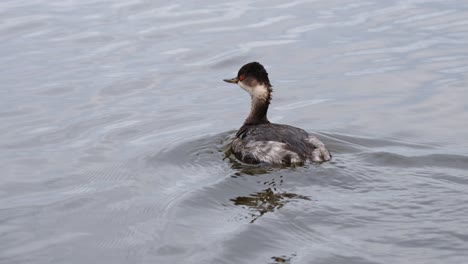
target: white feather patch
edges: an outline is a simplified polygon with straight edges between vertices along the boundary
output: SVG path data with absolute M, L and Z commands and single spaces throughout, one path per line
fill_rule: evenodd
M 252 98 L 267 99 L 268 97 L 268 88 L 264 85 L 258 85 L 253 87 L 249 86 L 241 81 L 239 81 L 238 84 L 242 89 L 246 91 L 250 94 Z
M 329 151 L 328 151 L 323 143 L 319 139 L 314 136 L 309 135 L 308 139 L 309 143 L 313 145 L 315 148 L 312 152 L 312 160 L 315 162 L 321 162 L 328 161 L 331 159 L 331 155 Z
M 244 157 L 250 157 L 254 159 L 259 163 L 265 163 L 280 164 L 288 162 L 293 163 L 300 163 L 304 162 L 299 156 L 298 154 L 287 149 L 287 145 L 285 143 L 273 141 L 250 141 L 246 144 L 242 139 L 236 138 L 232 143 L 232 151 L 244 161 Z

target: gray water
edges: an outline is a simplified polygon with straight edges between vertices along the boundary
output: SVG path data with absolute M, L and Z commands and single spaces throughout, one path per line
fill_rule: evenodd
M 468 263 L 468 0 L 334 1 L 200 1 L 4 0 L 0 4 L 0 263 L 369 263 Z M 242 64 L 256 60 L 267 66 L 274 89 L 269 120 L 301 127 L 321 138 L 333 153 L 332 162 L 289 168 L 243 165 L 225 154 L 229 141 L 248 113 L 251 100 L 245 92 L 220 80 L 234 76 Z

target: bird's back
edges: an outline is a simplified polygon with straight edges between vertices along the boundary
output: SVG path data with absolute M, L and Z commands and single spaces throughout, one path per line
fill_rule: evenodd
M 269 123 L 268 124 L 250 125 L 246 125 L 242 127 L 238 132 L 236 136 L 247 142 L 256 142 L 261 141 L 278 142 L 286 144 L 289 150 L 297 153 L 301 156 L 305 156 L 309 152 L 307 151 L 314 147 L 307 143 L 308 133 L 302 129 L 288 125 Z
M 263 162 L 274 163 L 301 163 L 312 158 L 313 152 L 316 148 L 310 140 L 311 136 L 305 131 L 301 129 L 287 125 L 267 123 L 268 124 L 248 125 L 242 126 L 237 133 L 232 145 L 232 151 L 237 158 L 247 163 L 259 163 Z

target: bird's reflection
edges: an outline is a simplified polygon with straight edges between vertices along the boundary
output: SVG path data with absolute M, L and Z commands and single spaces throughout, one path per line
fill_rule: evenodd
M 242 196 L 231 199 L 234 204 L 248 209 L 252 212 L 250 215 L 252 219 L 251 219 L 250 223 L 253 223 L 262 216 L 269 212 L 273 212 L 281 208 L 287 203 L 293 200 L 297 199 L 310 200 L 308 197 L 292 193 L 282 192 L 277 192 L 275 188 L 267 188 L 267 189 L 254 193 L 248 196 Z
M 292 254 L 291 256 L 287 256 L 283 255 L 284 256 L 276 257 L 276 256 L 271 258 L 274 262 L 270 264 L 281 263 L 291 263 L 291 261 L 295 256 L 296 258 L 296 254 Z

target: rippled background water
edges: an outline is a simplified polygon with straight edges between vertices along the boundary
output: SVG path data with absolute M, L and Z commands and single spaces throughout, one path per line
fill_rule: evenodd
M 468 263 L 468 49 L 468 1 L 455 0 L 325 1 L 192 1 L 28 0 L 4 0 L 0 2 L 0 263 Z M 249 96 L 239 89 L 224 83 L 220 79 L 234 76 L 241 65 L 255 59 L 267 66 L 275 91 L 269 120 L 295 125 L 317 134 L 330 148 L 335 156 L 331 163 L 284 169 L 243 165 L 223 156 L 227 142 L 249 113 Z

